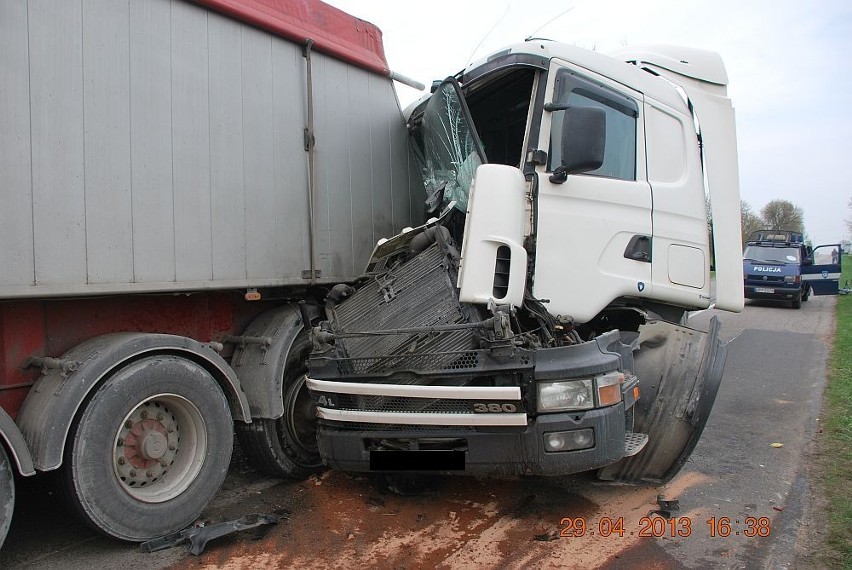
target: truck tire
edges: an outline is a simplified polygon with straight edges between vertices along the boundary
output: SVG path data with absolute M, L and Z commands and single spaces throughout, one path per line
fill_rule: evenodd
M 807 284 L 802 294 L 801 300 L 804 302 L 808 301 L 811 291 L 810 286 L 808 285 Z
M 14 475 L 11 464 L 5 449 L 0 443 L 0 547 L 1 549 L 11 524 L 12 517 L 14 512 L 15 494 Z
M 323 466 L 319 453 L 316 438 L 316 407 L 311 399 L 306 386 L 306 361 L 311 349 L 308 333 L 300 333 L 290 348 L 285 365 L 282 392 L 284 404 L 284 415 L 277 419 L 255 418 L 251 424 L 237 424 L 237 434 L 241 447 L 259 469 L 270 475 L 294 479 L 303 479 L 322 470 Z
M 173 355 L 153 355 L 128 364 L 117 371 L 85 402 L 71 429 L 59 478 L 63 493 L 73 512 L 87 524 L 103 534 L 126 541 L 144 541 L 182 529 L 194 522 L 219 488 L 227 474 L 233 446 L 233 424 L 227 400 L 215 379 L 198 363 Z
M 801 297 L 790 302 L 793 309 L 801 309 L 802 305 L 802 297 Z

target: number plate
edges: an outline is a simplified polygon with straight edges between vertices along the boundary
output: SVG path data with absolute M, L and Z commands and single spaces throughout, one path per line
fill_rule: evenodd
M 773 288 L 755 287 L 754 291 L 757 293 L 765 293 L 772 294 L 776 292 Z
M 456 471 L 465 469 L 465 452 L 457 450 L 370 450 L 370 471 Z

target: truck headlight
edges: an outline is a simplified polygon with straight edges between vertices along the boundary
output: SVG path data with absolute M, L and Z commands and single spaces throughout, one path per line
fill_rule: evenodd
M 784 277 L 784 282 L 787 283 L 800 283 L 801 281 L 801 276 L 795 275 L 789 275 Z
M 622 401 L 621 387 L 625 379 L 624 374 L 618 370 L 590 378 L 543 382 L 537 383 L 537 411 L 544 412 L 587 410 L 594 408 L 597 392 L 597 407 L 604 407 L 614 405 Z
M 594 408 L 593 379 L 580 379 L 565 381 L 541 382 L 537 383 L 537 409 L 541 412 L 584 410 Z

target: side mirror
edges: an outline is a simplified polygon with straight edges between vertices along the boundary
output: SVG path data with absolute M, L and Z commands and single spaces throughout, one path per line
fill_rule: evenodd
M 813 259 L 810 257 L 805 257 L 802 262 L 802 265 L 805 266 L 809 266 L 813 265 Z
M 606 116 L 604 110 L 597 107 L 569 106 L 565 111 L 561 136 L 562 163 L 568 175 L 596 170 L 603 164 L 606 138 Z

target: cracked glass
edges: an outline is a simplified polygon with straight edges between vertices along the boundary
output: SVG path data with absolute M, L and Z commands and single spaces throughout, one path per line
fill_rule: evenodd
M 455 81 L 446 81 L 438 88 L 429 101 L 423 114 L 421 127 L 422 141 L 422 174 L 427 197 L 426 204 L 430 212 L 436 211 L 455 200 L 454 208 L 466 213 L 469 190 L 477 167 L 485 162 L 484 154 L 471 121 L 469 112 L 463 101 L 458 85 Z

